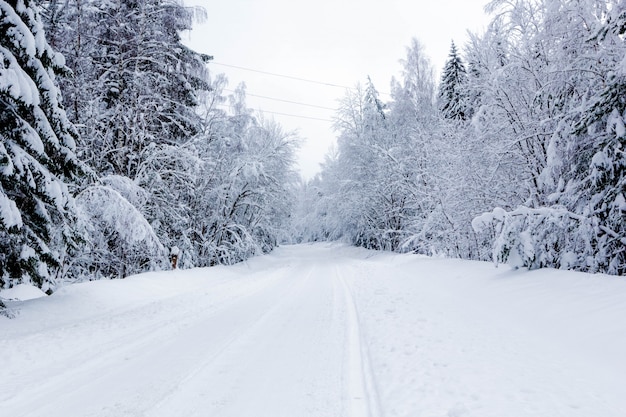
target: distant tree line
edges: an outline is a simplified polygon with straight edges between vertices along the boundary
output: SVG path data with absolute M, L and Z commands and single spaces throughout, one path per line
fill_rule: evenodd
M 205 64 L 212 58 L 189 49 L 181 43 L 180 34 L 205 15 L 203 10 L 184 7 L 179 0 L 0 0 L 0 288 L 28 281 L 51 293 L 60 282 L 123 276 L 153 269 L 168 268 L 171 247 L 180 249 L 178 264 L 182 268 L 234 263 L 275 248 L 294 201 L 292 191 L 296 176 L 293 167 L 297 138 L 274 123 L 254 117 L 245 104 L 245 88 L 241 85 L 234 94 L 224 95 L 225 77 L 210 75 Z
M 408 47 L 401 78 L 391 82 L 391 99 L 381 99 L 370 80 L 347 94 L 337 114 L 335 126 L 339 136 L 337 148 L 329 154 L 320 175 L 302 186 L 293 228 L 297 241 L 344 239 L 353 244 L 367 248 L 435 254 L 470 259 L 492 259 L 530 268 L 553 267 L 623 275 L 626 271 L 626 7 L 623 1 L 570 0 L 493 0 L 486 7 L 493 17 L 484 34 L 471 34 L 462 55 L 453 43 L 439 82 L 435 81 L 434 71 L 417 39 Z

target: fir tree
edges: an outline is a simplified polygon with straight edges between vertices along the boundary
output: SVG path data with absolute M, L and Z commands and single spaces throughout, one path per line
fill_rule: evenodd
M 458 54 L 454 43 L 452 41 L 448 60 L 445 65 L 439 89 L 438 99 L 439 103 L 439 108 L 444 117 L 448 119 L 463 120 L 467 120 L 471 115 L 468 106 L 467 82 L 468 76 L 463 62 Z
M 96 50 L 92 52 L 92 63 L 97 81 L 91 86 L 98 97 L 99 119 L 88 139 L 93 142 L 84 153 L 94 152 L 90 157 L 100 173 L 123 175 L 136 180 L 147 157 L 145 152 L 150 143 L 176 145 L 182 144 L 196 133 L 200 123 L 195 110 L 197 103 L 196 91 L 209 89 L 205 81 L 205 64 L 211 57 L 194 52 L 181 43 L 180 33 L 191 28 L 194 14 L 176 1 L 152 0 L 128 1 L 103 3 L 94 17 L 100 23 Z
M 585 217 L 590 216 L 596 229 L 596 248 L 592 270 L 621 275 L 626 274 L 626 90 L 626 71 L 622 62 L 616 61 L 613 70 L 609 72 L 605 86 L 600 94 L 584 112 L 580 121 L 575 127 L 578 140 L 584 143 L 591 143 L 594 151 L 591 161 L 581 161 L 589 164 L 578 168 L 587 175 L 573 187 L 580 197 L 590 200 L 577 208 Z M 615 57 L 623 57 L 626 50 L 622 37 L 626 31 L 626 9 L 622 4 L 614 8 L 607 22 L 599 32 L 598 41 L 609 45 L 620 53 L 615 53 Z
M 8 287 L 21 282 L 31 282 L 49 293 L 54 289 L 55 276 L 59 271 L 66 249 L 72 242 L 75 208 L 68 187 L 76 178 L 81 169 L 74 152 L 76 135 L 74 127 L 68 120 L 60 102 L 60 94 L 55 81 L 55 73 L 63 68 L 63 58 L 54 52 L 46 40 L 38 9 L 33 0 L 0 1 L 0 286 Z
M 364 111 L 369 114 L 366 115 L 378 120 L 379 123 L 386 119 L 385 112 L 386 105 L 379 99 L 379 95 L 370 77 L 368 75 L 365 91 L 365 95 L 364 99 L 365 103 L 365 107 Z

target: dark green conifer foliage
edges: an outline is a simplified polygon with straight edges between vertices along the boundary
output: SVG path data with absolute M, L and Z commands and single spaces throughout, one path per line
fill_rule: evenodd
M 441 81 L 439 88 L 438 100 L 439 108 L 444 117 L 448 119 L 463 120 L 469 119 L 471 115 L 468 104 L 467 84 L 468 78 L 466 69 L 458 53 L 454 42 L 452 42 L 448 59 L 444 68 Z
M 620 63 L 609 75 L 604 90 L 585 112 L 575 127 L 578 139 L 583 143 L 590 143 L 594 152 L 590 161 L 582 159 L 590 164 L 579 168 L 586 175 L 578 182 L 576 190 L 582 198 L 589 198 L 589 202 L 578 208 L 586 216 L 591 217 L 596 230 L 596 253 L 593 270 L 622 275 L 626 274 L 626 95 L 626 72 Z M 609 42 L 611 34 L 615 38 L 623 36 L 626 31 L 626 11 L 619 12 L 617 8 L 598 36 L 599 42 Z
M 74 233 L 74 204 L 67 187 L 78 175 L 81 167 L 74 154 L 76 134 L 74 127 L 68 120 L 60 102 L 60 96 L 54 74 L 63 68 L 63 60 L 47 43 L 37 6 L 33 0 L 0 1 L 0 287 L 9 287 L 17 283 L 30 281 L 45 291 L 51 292 L 68 246 L 72 244 Z

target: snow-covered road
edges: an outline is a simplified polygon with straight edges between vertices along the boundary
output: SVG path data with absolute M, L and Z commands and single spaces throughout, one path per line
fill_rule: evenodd
M 272 254 L 231 267 L 145 274 L 120 281 L 101 281 L 68 286 L 49 297 L 7 304 L 19 314 L 13 321 L 0 316 L 0 416 L 147 416 L 154 417 L 199 416 L 278 417 L 282 416 L 565 417 L 626 417 L 626 279 L 558 271 L 513 271 L 483 263 L 371 252 L 332 244 L 281 247 Z

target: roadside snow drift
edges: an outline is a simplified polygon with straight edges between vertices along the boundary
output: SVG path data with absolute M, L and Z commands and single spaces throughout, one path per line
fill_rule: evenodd
M 296 417 L 300 416 L 549 417 L 626 417 L 626 279 L 552 270 L 516 271 L 484 263 L 372 252 L 343 246 L 320 244 L 278 248 L 273 254 L 230 267 L 142 274 L 124 280 L 90 282 L 66 287 L 51 296 L 21 301 L 4 301 L 16 318 L 0 317 L 0 416 L 25 416 L 181 416 Z M 37 296 L 23 288 L 13 294 L 2 292 L 4 299 Z

